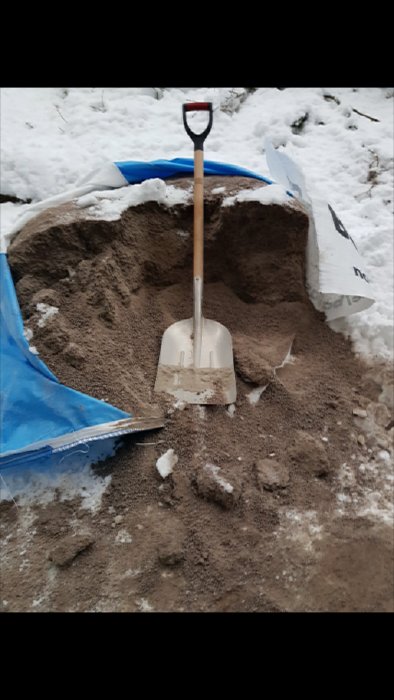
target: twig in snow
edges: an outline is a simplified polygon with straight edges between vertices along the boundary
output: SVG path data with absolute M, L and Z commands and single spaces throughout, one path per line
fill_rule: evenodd
M 340 100 L 335 96 L 327 93 L 323 95 L 324 100 L 329 101 L 333 101 L 338 105 L 340 105 Z
M 104 102 L 104 90 L 102 90 L 101 97 L 101 102 L 94 104 L 91 105 L 91 109 L 94 111 L 105 112 L 107 111 L 107 108 Z
M 61 113 L 59 107 L 56 105 L 54 105 L 55 109 L 58 113 L 61 118 L 62 118 L 65 123 L 69 123 L 67 121 Z
M 356 199 L 362 199 L 366 197 L 371 197 L 371 192 L 374 187 L 378 184 L 378 176 L 379 172 L 378 169 L 380 164 L 380 160 L 378 154 L 371 149 L 367 150 L 372 154 L 373 158 L 372 162 L 369 165 L 367 180 L 371 184 L 368 190 L 362 192 L 355 196 Z
M 351 110 L 359 115 L 364 117 L 374 122 L 380 122 L 380 120 L 376 118 L 370 116 L 361 112 L 354 108 Z

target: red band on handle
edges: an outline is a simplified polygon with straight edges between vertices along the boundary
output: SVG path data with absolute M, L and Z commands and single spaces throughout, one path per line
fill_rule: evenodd
M 191 103 L 186 103 L 185 107 L 185 111 L 208 111 L 210 108 L 210 103 L 208 102 L 195 102 Z

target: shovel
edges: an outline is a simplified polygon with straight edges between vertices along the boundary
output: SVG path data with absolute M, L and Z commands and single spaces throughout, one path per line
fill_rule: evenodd
M 183 104 L 183 120 L 186 131 L 194 143 L 194 237 L 193 282 L 194 310 L 192 318 L 174 323 L 163 334 L 155 387 L 155 392 L 165 392 L 186 403 L 223 405 L 233 403 L 236 398 L 236 385 L 233 361 L 232 339 L 228 329 L 218 322 L 204 318 L 202 314 L 203 286 L 203 266 L 204 212 L 203 207 L 204 185 L 203 144 L 211 129 L 213 118 L 212 102 L 197 102 Z M 195 134 L 189 127 L 186 114 L 191 111 L 209 111 L 209 119 L 207 127 L 200 134 Z

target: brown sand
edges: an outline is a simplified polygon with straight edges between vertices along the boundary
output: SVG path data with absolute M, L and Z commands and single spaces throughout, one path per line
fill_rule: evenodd
M 207 181 L 204 316 L 223 323 L 233 335 L 237 376 L 237 402 L 233 416 L 222 406 L 174 406 L 175 398 L 153 393 L 162 334 L 171 323 L 192 316 L 192 206 L 179 206 L 169 210 L 153 202 L 130 209 L 116 222 L 85 221 L 85 214 L 67 204 L 43 214 L 24 228 L 8 253 L 24 317 L 35 333 L 32 342 L 60 381 L 133 413 L 161 408 L 167 416 L 165 429 L 125 439 L 118 455 L 96 469 L 113 477 L 97 515 L 80 510 L 78 500 L 34 507 L 34 545 L 29 548 L 29 569 L 21 572 L 14 552 L 19 514 L 14 507 L 2 507 L 3 534 L 12 532 L 2 585 L 8 611 L 32 609 L 32 600 L 47 590 L 38 610 L 156 610 L 169 611 L 392 610 L 391 529 L 382 522 L 338 511 L 338 476 L 342 464 L 352 464 L 351 455 L 371 460 L 382 445 L 359 439 L 363 423 L 355 427 L 353 407 L 379 406 L 380 385 L 367 376 L 344 337 L 331 331 L 309 301 L 305 287 L 305 248 L 308 221 L 300 206 L 265 206 L 251 202 L 220 209 L 221 194 L 211 194 L 215 186 L 225 186 L 227 195 L 243 187 L 262 186 L 248 179 L 214 177 Z M 163 481 L 154 466 L 158 457 L 171 447 L 179 458 L 172 474 Z M 42 328 L 38 328 L 37 302 L 59 306 L 59 312 Z M 252 389 L 267 386 L 255 406 L 247 399 Z M 114 546 L 119 528 L 127 530 L 132 541 Z M 353 486 L 361 489 L 367 476 L 357 472 Z M 291 345 L 293 362 L 279 369 Z M 190 186 L 189 178 L 172 184 Z

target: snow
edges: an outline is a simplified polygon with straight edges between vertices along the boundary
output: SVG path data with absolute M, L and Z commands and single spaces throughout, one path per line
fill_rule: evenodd
M 259 188 L 247 189 L 241 191 L 235 195 L 227 197 L 223 200 L 222 205 L 225 207 L 234 205 L 237 202 L 252 201 L 267 205 L 268 204 L 281 204 L 291 205 L 293 200 L 291 199 L 282 185 L 273 184 Z
M 152 612 L 154 609 L 147 599 L 143 598 L 140 598 L 140 599 L 136 601 L 140 611 L 143 612 Z
M 247 395 L 248 400 L 251 405 L 256 405 L 258 402 L 263 392 L 267 389 L 268 385 L 268 384 L 265 385 L 256 387 L 250 392 Z
M 33 333 L 32 329 L 28 328 L 24 328 L 23 333 L 23 334 L 25 338 L 28 342 L 33 338 Z
M 282 362 L 278 365 L 274 367 L 274 372 L 275 374 L 276 370 L 280 369 L 287 365 L 288 364 L 293 364 L 296 362 L 296 358 L 291 354 L 292 346 L 293 342 L 289 345 L 289 349 L 287 353 Z
M 131 185 L 114 190 L 95 192 L 84 195 L 76 200 L 77 205 L 81 208 L 87 208 L 87 218 L 107 220 L 112 221 L 120 218 L 122 212 L 131 206 L 136 206 L 145 202 L 154 201 L 169 207 L 179 204 L 185 204 L 192 200 L 192 192 L 166 184 L 166 182 L 158 178 L 155 178 L 136 185 Z
M 25 204 L 20 204 L 8 202 L 0 204 L 0 252 L 5 253 L 12 237 L 12 228 L 21 215 L 28 209 L 29 205 Z M 0 172 L 1 174 L 1 167 Z
M 350 465 L 346 463 L 342 464 L 337 475 L 336 480 L 340 490 L 336 494 L 338 504 L 337 513 L 341 516 L 354 515 L 361 517 L 369 518 L 374 521 L 383 523 L 392 529 L 394 521 L 394 508 L 393 493 L 394 477 L 392 467 L 392 458 L 388 450 L 379 450 L 372 461 L 366 461 L 358 465 L 354 464 Z M 364 476 L 370 479 L 370 483 L 363 483 L 361 487 L 357 485 L 357 470 Z
M 15 500 L 18 496 L 17 507 L 23 509 L 37 503 L 45 505 L 51 502 L 58 496 L 60 501 L 72 500 L 76 498 L 82 498 L 80 507 L 93 513 L 97 512 L 101 505 L 102 497 L 111 482 L 111 474 L 103 478 L 94 473 L 89 466 L 81 470 L 53 474 L 49 473 L 40 473 L 30 474 L 28 479 L 24 476 L 1 474 L 0 493 L 0 500 Z
M 183 157 L 190 157 L 194 149 L 182 126 L 181 105 L 188 100 L 212 100 L 214 108 L 214 124 L 205 146 L 205 158 L 237 164 L 269 176 L 263 143 L 267 136 L 276 148 L 290 156 L 302 169 L 309 186 L 313 182 L 330 202 L 357 245 L 371 279 L 372 295 L 377 301 L 370 308 L 330 325 L 352 338 L 356 352 L 366 357 L 388 359 L 393 356 L 393 251 L 392 234 L 393 90 L 386 88 L 317 88 L 258 88 L 252 92 L 240 88 L 3 88 L 1 92 L 1 193 L 37 202 L 83 184 L 90 172 L 115 161 Z M 139 197 L 145 190 L 124 188 L 118 198 L 111 190 L 91 201 L 89 215 L 118 216 L 129 197 Z M 28 205 L 7 202 L 1 205 L 1 231 L 6 232 Z M 170 188 L 157 184 L 157 194 L 165 206 L 172 199 L 164 193 Z M 196 128 L 204 115 L 191 113 L 189 117 L 192 128 Z M 262 190 L 273 193 L 275 185 Z
M 46 326 L 47 321 L 55 316 L 59 312 L 59 308 L 48 304 L 42 303 L 37 303 L 36 307 L 42 317 L 38 321 L 38 327 L 42 327 Z
M 167 477 L 172 472 L 174 467 L 178 461 L 178 457 L 172 448 L 167 450 L 164 454 L 159 457 L 156 463 L 156 467 L 160 474 L 163 479 Z
M 251 392 L 250 391 L 247 395 L 248 400 L 251 405 L 257 405 L 258 401 L 259 401 L 262 394 L 267 388 L 269 384 L 264 385 L 255 387 Z M 283 368 L 286 364 L 295 364 L 296 359 L 291 353 L 293 341 L 291 343 L 288 350 L 286 355 L 281 363 L 273 368 L 274 374 L 276 374 L 276 370 Z
M 115 540 L 116 544 L 127 544 L 132 543 L 132 536 L 125 529 L 121 529 L 117 534 Z
M 308 552 L 313 552 L 318 541 L 322 540 L 323 536 L 323 525 L 319 522 L 317 512 L 313 510 L 302 511 L 297 509 L 286 509 L 284 508 L 279 510 L 280 520 L 280 531 L 286 534 L 287 538 L 294 544 L 297 544 Z

